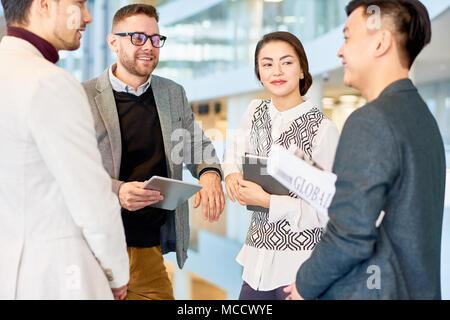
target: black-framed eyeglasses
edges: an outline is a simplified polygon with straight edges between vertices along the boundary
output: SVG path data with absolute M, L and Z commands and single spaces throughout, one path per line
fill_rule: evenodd
M 148 39 L 150 39 L 152 46 L 156 48 L 162 48 L 164 44 L 167 38 L 167 37 L 158 34 L 148 35 L 144 33 L 136 32 L 132 32 L 134 33 L 117 33 L 114 35 L 123 36 L 130 36 L 131 38 L 131 43 L 136 46 L 144 46 Z

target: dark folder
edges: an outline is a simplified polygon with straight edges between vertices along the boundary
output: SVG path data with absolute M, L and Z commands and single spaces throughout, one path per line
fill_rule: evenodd
M 263 157 L 247 154 L 243 158 L 243 171 L 244 179 L 255 183 L 261 186 L 267 193 L 275 195 L 289 195 L 289 190 L 267 173 L 267 157 Z M 268 213 L 269 209 L 264 207 L 247 205 L 247 209 L 250 211 L 255 211 Z

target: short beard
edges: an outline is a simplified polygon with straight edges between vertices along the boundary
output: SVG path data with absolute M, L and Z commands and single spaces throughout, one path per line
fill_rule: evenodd
M 64 49 L 62 50 L 73 51 L 78 50 L 80 47 L 80 43 L 70 43 L 66 41 L 63 42 L 64 45 Z
M 146 77 L 150 75 L 154 70 L 157 67 L 158 61 L 154 55 L 152 55 L 153 61 L 153 65 L 151 69 L 148 73 L 143 73 L 138 71 L 134 62 L 137 58 L 135 56 L 133 60 L 131 60 L 127 58 L 129 57 L 120 55 L 119 60 L 122 65 L 129 73 L 139 77 Z

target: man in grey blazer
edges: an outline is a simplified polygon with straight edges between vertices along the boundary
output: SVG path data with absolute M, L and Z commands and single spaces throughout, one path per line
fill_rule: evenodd
M 97 78 L 88 81 L 83 84 L 88 96 L 94 117 L 98 143 L 104 166 L 112 178 L 114 192 L 118 195 L 122 209 L 122 215 L 130 260 L 130 280 L 126 299 L 173 299 L 173 291 L 161 255 L 176 250 L 178 264 L 181 269 L 186 259 L 189 240 L 189 211 L 187 202 L 172 212 L 148 206 L 164 199 L 159 192 L 142 189 L 144 181 L 154 175 L 158 175 L 181 180 L 183 162 L 204 188 L 196 195 L 194 207 L 198 207 L 202 202 L 203 217 L 211 222 L 217 221 L 224 208 L 224 197 L 221 183 L 222 171 L 211 142 L 195 122 L 183 88 L 172 81 L 151 74 L 158 64 L 159 52 L 166 38 L 159 34 L 157 11 L 153 6 L 142 4 L 133 4 L 120 9 L 114 17 L 112 31 L 108 36 L 109 48 L 117 54 L 118 61 Z
M 409 70 L 416 57 L 431 38 L 431 23 L 426 9 L 419 1 L 353 0 L 347 6 L 348 19 L 344 29 L 345 41 L 337 56 L 343 59 L 345 84 L 360 90 L 369 103 L 352 114 L 345 124 L 336 154 L 334 170 L 338 177 L 335 196 L 329 210 L 329 222 L 320 243 L 315 248 L 310 258 L 298 270 L 296 283 L 284 289 L 291 294 L 288 298 L 323 299 L 440 299 L 440 259 L 445 180 L 445 159 L 443 143 L 437 124 L 425 103 L 408 77 Z

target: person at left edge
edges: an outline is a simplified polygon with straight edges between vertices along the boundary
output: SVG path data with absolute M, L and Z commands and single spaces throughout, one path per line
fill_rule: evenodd
M 84 1 L 66 0 L 2 0 L 7 28 L 7 36 L 3 37 L 0 44 L 0 155 L 0 299 L 40 300 L 71 299 L 123 299 L 129 277 L 125 237 L 120 215 L 120 206 L 111 189 L 111 181 L 102 164 L 95 137 L 94 123 L 85 92 L 79 82 L 63 69 L 55 65 L 59 58 L 58 51 L 79 49 L 81 33 L 92 20 Z
M 117 54 L 117 61 L 99 76 L 84 83 L 96 124 L 97 138 L 104 165 L 112 179 L 114 191 L 118 196 L 122 207 L 122 215 L 130 260 L 130 280 L 126 300 L 146 299 L 157 300 L 173 300 L 173 291 L 161 255 L 176 250 L 178 264 L 181 269 L 186 259 L 189 240 L 189 211 L 187 202 L 172 212 L 148 206 L 164 199 L 159 193 L 142 188 L 144 181 L 155 175 L 181 180 L 183 160 L 193 176 L 198 177 L 203 189 L 196 195 L 194 207 L 198 207 L 202 201 L 203 216 L 211 222 L 217 221 L 224 208 L 224 197 L 221 183 L 222 173 L 220 164 L 211 142 L 195 122 L 183 88 L 174 82 L 152 74 L 158 63 L 160 50 L 166 38 L 159 33 L 158 14 L 153 6 L 144 4 L 133 4 L 121 8 L 114 16 L 111 33 L 107 38 L 110 49 Z M 180 131 L 184 142 L 180 149 Z

